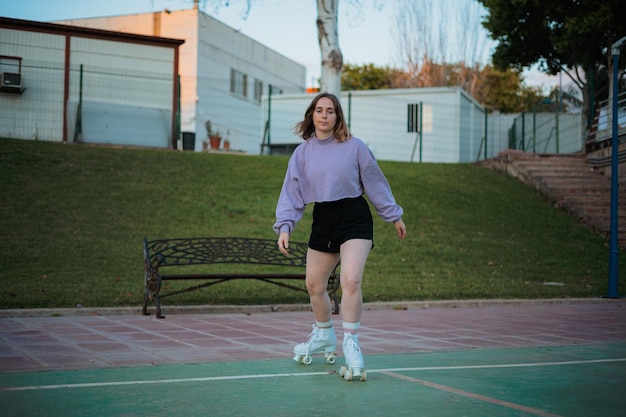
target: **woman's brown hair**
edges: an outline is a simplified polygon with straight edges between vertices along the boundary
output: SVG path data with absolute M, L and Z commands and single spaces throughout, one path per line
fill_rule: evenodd
M 347 126 L 341 105 L 337 97 L 330 93 L 320 93 L 314 98 L 304 114 L 304 119 L 294 127 L 294 132 L 305 140 L 307 140 L 315 134 L 315 127 L 313 121 L 313 114 L 317 106 L 318 101 L 322 98 L 329 98 L 333 103 L 335 108 L 336 118 L 336 123 L 334 129 L 334 136 L 339 143 L 348 140 L 351 136 L 348 126 Z

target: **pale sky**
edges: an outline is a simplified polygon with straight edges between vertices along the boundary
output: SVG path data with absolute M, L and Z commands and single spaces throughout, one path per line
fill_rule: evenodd
M 203 1 L 199 1 L 203 11 L 220 21 L 306 67 L 307 71 L 307 86 L 316 86 L 321 73 L 320 64 L 321 59 L 315 22 L 317 15 L 316 0 L 252 0 L 252 7 L 246 20 L 242 17 L 246 0 L 231 0 L 229 7 L 223 7 L 215 12 L 208 7 L 202 8 Z M 338 17 L 339 27 L 339 40 L 345 63 L 360 65 L 372 63 L 378 66 L 402 67 L 397 58 L 398 52 L 394 44 L 393 26 L 394 22 L 394 0 L 386 0 L 381 8 L 376 8 L 373 1 L 366 1 L 360 14 L 346 1 L 341 1 Z M 193 7 L 193 0 L 0 0 L 0 16 L 44 22 L 58 20 L 143 13 L 165 10 L 189 9 Z M 554 84 L 554 79 L 528 74 L 526 80 L 529 85 Z

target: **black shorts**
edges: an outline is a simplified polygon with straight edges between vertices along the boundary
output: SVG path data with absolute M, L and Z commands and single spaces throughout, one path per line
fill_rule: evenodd
M 351 239 L 360 239 L 373 240 L 373 220 L 368 203 L 363 196 L 353 198 L 349 198 L 331 202 L 315 203 L 313 211 L 313 220 L 311 233 L 309 241 L 309 247 L 315 250 L 332 253 L 339 253 L 342 244 Z

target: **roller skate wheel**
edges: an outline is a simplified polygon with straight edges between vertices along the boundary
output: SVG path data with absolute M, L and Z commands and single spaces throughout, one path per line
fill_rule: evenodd
M 310 356 L 305 356 L 302 361 L 302 363 L 306 365 L 310 365 L 312 362 L 312 357 Z
M 344 376 L 347 370 L 347 367 L 345 366 L 341 366 L 339 371 L 339 375 L 342 377 Z
M 346 381 L 351 381 L 353 379 L 353 375 L 352 370 L 348 369 L 349 370 L 346 370 L 343 376 Z
M 327 363 L 332 365 L 333 364 L 336 362 L 336 357 L 332 354 L 331 354 L 326 357 L 326 359 Z
M 366 371 L 364 370 L 362 370 L 360 380 L 362 381 L 360 382 L 365 382 L 367 377 Z

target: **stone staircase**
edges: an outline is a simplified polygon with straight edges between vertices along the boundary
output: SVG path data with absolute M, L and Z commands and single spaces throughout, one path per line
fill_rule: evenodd
M 535 188 L 555 204 L 608 240 L 610 231 L 610 218 L 611 184 L 610 178 L 595 170 L 592 165 L 584 155 L 569 155 L 531 154 L 513 150 L 502 151 L 497 157 L 478 163 L 486 168 L 499 171 L 510 175 Z M 626 248 L 626 188 L 622 182 L 619 192 L 618 239 L 620 248 Z

